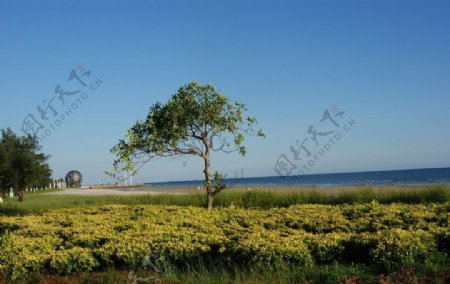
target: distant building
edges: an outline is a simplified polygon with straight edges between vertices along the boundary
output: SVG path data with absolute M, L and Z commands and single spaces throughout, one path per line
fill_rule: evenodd
M 80 172 L 75 170 L 72 170 L 67 173 L 65 180 L 66 180 L 66 184 L 68 188 L 77 188 L 81 187 L 82 180 L 82 176 Z

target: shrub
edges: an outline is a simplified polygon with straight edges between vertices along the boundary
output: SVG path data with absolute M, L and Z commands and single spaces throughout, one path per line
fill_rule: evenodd
M 421 230 L 415 231 L 406 231 L 399 229 L 394 229 L 377 232 L 378 233 L 372 237 L 376 243 L 375 248 L 371 251 L 374 261 L 381 265 L 389 271 L 394 271 L 403 266 L 408 266 L 412 267 L 422 265 L 431 252 L 435 250 L 435 243 L 431 234 Z
M 329 205 L 296 205 L 288 208 L 254 209 L 244 209 L 232 206 L 218 210 L 209 211 L 196 207 L 158 206 L 106 206 L 78 209 L 59 209 L 34 216 L 8 217 L 0 216 L 0 273 L 9 279 L 29 279 L 40 273 L 72 274 L 106 267 L 132 269 L 142 266 L 149 258 L 169 272 L 172 267 L 185 269 L 200 264 L 216 263 L 231 267 L 238 265 L 252 265 L 256 268 L 271 269 L 285 268 L 293 265 L 297 267 L 308 267 L 314 264 L 327 264 L 337 262 L 375 265 L 389 272 L 405 265 L 417 268 L 422 265 L 429 271 L 435 271 L 448 261 L 450 232 L 448 222 L 450 204 L 438 204 L 416 205 L 396 204 L 384 205 L 373 202 L 366 204 L 333 206 Z
M 53 253 L 50 262 L 50 268 L 55 270 L 59 274 L 63 274 L 63 275 L 82 272 L 91 271 L 98 265 L 98 261 L 92 256 L 91 250 L 84 248 L 76 247 L 72 247 L 74 248 L 58 250 Z
M 326 234 L 311 234 L 305 237 L 305 242 L 308 246 L 314 259 L 317 264 L 321 264 L 330 263 L 341 260 L 343 253 L 345 249 L 345 242 L 349 240 L 351 234 L 343 233 L 330 233 Z

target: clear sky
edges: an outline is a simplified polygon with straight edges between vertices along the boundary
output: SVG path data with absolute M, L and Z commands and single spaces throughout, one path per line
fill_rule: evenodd
M 166 101 L 179 87 L 188 82 L 212 83 L 231 99 L 244 102 L 266 133 L 266 139 L 247 139 L 248 153 L 244 158 L 234 154 L 217 154 L 213 156 L 213 168 L 233 176 L 237 170 L 246 177 L 275 175 L 274 166 L 281 153 L 300 169 L 335 133 L 343 133 L 342 137 L 308 169 L 308 173 L 316 173 L 436 167 L 450 167 L 450 1 L 241 1 L 167 1 L 0 1 L 0 128 L 11 127 L 19 133 L 28 113 L 44 125 L 52 123 L 74 103 L 79 107 L 61 122 L 42 143 L 44 151 L 52 156 L 50 163 L 56 177 L 63 177 L 68 170 L 76 169 L 82 172 L 86 183 L 109 182 L 103 171 L 111 169 L 113 158 L 109 150 L 135 121 L 144 118 L 151 104 L 157 101 Z M 146 166 L 134 180 L 140 182 L 198 179 L 202 177 L 201 161 L 194 157 L 189 160 L 181 159 L 158 160 Z M 54 91 L 58 85 L 65 92 L 89 89 L 75 79 L 67 81 L 72 69 L 87 85 L 99 78 L 102 83 L 85 99 L 79 97 L 82 93 L 63 95 L 65 106 Z M 330 120 L 319 122 L 326 109 L 341 127 L 334 126 Z M 49 105 L 57 112 L 47 108 L 47 120 L 42 119 L 37 107 Z M 343 130 L 344 123 L 352 118 L 356 122 L 348 132 Z M 316 128 L 317 148 L 308 129 L 311 125 Z M 295 142 L 308 139 L 302 150 Z M 294 151 L 304 156 L 302 160 L 294 160 Z M 90 76 L 81 76 L 84 68 L 91 71 Z M 345 112 L 343 116 L 334 117 L 340 110 Z M 307 158 L 305 148 L 313 155 Z

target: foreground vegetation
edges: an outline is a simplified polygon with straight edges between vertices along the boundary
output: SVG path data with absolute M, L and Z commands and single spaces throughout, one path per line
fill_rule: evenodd
M 321 283 L 351 276 L 368 277 L 385 273 L 392 273 L 406 268 L 418 275 L 427 275 L 433 279 L 441 272 L 449 269 L 450 232 L 449 227 L 450 203 L 410 204 L 393 204 L 387 205 L 371 202 L 362 204 L 346 205 L 297 205 L 286 208 L 256 209 L 245 209 L 232 206 L 209 212 L 205 208 L 193 207 L 141 205 L 128 206 L 116 205 L 76 209 L 58 209 L 38 214 L 16 217 L 0 216 L 0 271 L 4 279 L 34 279 L 46 274 L 69 275 L 90 271 L 99 271 L 113 269 L 141 273 L 139 269 L 153 271 L 149 277 L 183 282 L 210 281 L 219 276 L 229 278 L 231 282 L 238 281 L 247 275 L 274 277 L 279 276 L 282 282 L 300 282 L 304 280 Z M 321 279 L 310 280 L 314 275 Z

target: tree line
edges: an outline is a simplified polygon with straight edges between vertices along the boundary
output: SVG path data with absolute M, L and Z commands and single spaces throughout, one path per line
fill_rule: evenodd
M 9 188 L 13 188 L 15 193 L 23 191 L 27 188 L 36 187 L 46 187 L 51 181 L 51 176 L 52 172 L 48 164 L 48 159 L 51 157 L 41 152 L 42 148 L 39 144 L 37 137 L 29 135 L 25 136 L 20 136 L 16 134 L 9 128 L 5 129 L 1 129 L 0 150 L 0 188 L 4 197 Z

